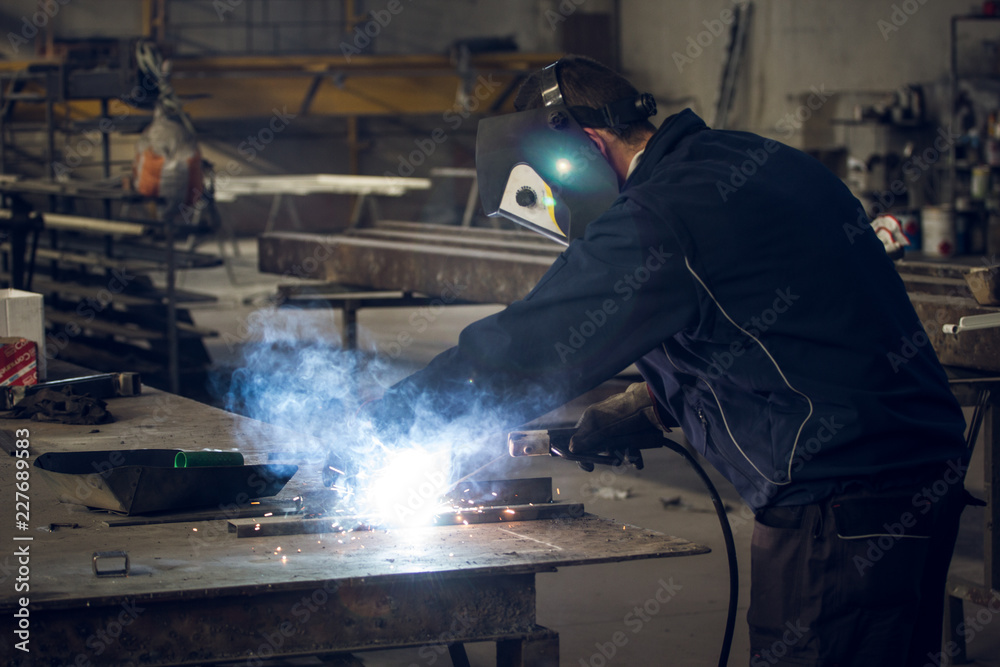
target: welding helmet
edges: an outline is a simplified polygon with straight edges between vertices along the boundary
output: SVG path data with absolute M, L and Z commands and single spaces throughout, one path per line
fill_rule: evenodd
M 480 196 L 486 215 L 491 217 L 502 216 L 564 244 L 582 236 L 587 225 L 607 210 L 619 194 L 618 177 L 583 128 L 621 128 L 656 114 L 655 99 L 647 93 L 619 100 L 599 109 L 565 104 L 557 77 L 558 60 L 541 71 L 543 107 L 484 119 L 478 125 L 476 160 Z

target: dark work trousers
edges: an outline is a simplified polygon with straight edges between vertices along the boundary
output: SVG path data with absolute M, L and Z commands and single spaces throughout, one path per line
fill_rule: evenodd
M 968 497 L 961 479 L 949 484 L 942 477 L 892 492 L 844 494 L 815 505 L 769 508 L 758 513 L 751 545 L 751 599 L 748 615 L 751 649 L 750 667 L 791 666 L 843 667 L 937 667 L 934 658 L 941 650 L 942 620 L 947 572 L 957 535 L 960 516 Z

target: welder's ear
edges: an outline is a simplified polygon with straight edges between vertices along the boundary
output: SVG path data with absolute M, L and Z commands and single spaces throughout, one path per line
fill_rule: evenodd
M 598 149 L 606 160 L 608 159 L 608 147 L 605 138 L 599 134 L 597 130 L 593 128 L 582 128 Z

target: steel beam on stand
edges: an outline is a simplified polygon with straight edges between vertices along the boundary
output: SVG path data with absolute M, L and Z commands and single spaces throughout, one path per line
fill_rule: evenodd
M 273 233 L 259 237 L 259 268 L 261 272 L 287 275 L 374 290 L 399 290 L 443 299 L 456 299 L 477 303 L 510 303 L 523 297 L 547 271 L 562 249 L 554 244 L 524 248 L 505 248 L 502 243 L 466 241 L 456 234 L 449 244 L 438 238 L 423 240 L 416 238 L 377 238 L 359 235 L 329 235 L 286 233 Z

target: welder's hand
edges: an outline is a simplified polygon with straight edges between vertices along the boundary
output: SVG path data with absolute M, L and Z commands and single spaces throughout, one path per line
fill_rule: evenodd
M 587 408 L 577 423 L 577 430 L 570 442 L 570 452 L 574 454 L 598 454 L 611 453 L 638 467 L 642 468 L 642 459 L 636 444 L 641 441 L 653 437 L 662 436 L 670 431 L 657 416 L 654 400 L 648 390 L 646 383 L 634 383 L 624 392 L 612 396 Z

